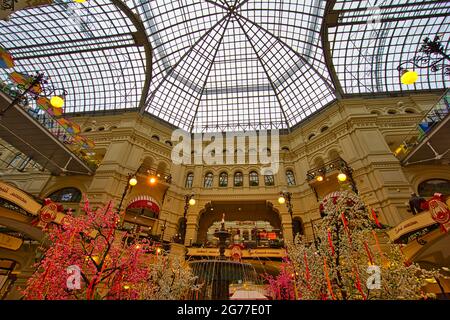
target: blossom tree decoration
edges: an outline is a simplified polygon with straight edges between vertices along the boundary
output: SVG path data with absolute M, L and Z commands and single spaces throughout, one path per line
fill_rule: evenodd
M 24 299 L 47 299 L 51 300 L 84 299 L 133 299 L 170 298 L 170 292 L 180 298 L 191 289 L 192 282 L 192 275 L 187 267 L 161 253 L 147 240 L 136 240 L 133 236 L 122 231 L 117 230 L 119 219 L 118 215 L 113 211 L 111 202 L 105 206 L 94 211 L 89 207 L 89 202 L 85 200 L 84 210 L 86 214 L 77 216 L 69 214 L 64 218 L 61 225 L 50 225 L 46 228 L 51 244 L 45 252 L 43 258 L 36 266 L 37 270 L 28 281 L 24 293 Z M 172 268 L 161 268 L 160 264 L 171 263 L 179 276 L 175 282 L 161 281 L 172 274 Z M 157 287 L 168 295 L 152 295 L 147 293 Z M 71 275 L 70 270 L 79 270 L 80 281 L 78 286 L 76 276 Z M 155 270 L 159 270 L 159 278 L 155 278 Z
M 288 258 L 298 276 L 295 277 L 296 283 L 297 296 L 302 299 L 331 299 L 336 300 L 365 299 L 416 299 L 425 298 L 421 289 L 425 278 L 438 276 L 438 272 L 425 271 L 418 266 L 405 261 L 399 246 L 382 240 L 383 231 L 359 197 L 351 191 L 340 191 L 331 194 L 322 201 L 322 207 L 325 215 L 321 222 L 315 225 L 316 241 L 311 243 L 300 237 L 296 238 L 295 242 L 288 245 Z
M 295 290 L 294 285 L 295 287 L 294 279 L 296 274 L 292 266 L 286 258 L 282 262 L 280 273 L 275 277 L 271 275 L 266 275 L 265 278 L 268 283 L 267 288 L 267 294 L 276 300 L 294 300 L 296 297 Z

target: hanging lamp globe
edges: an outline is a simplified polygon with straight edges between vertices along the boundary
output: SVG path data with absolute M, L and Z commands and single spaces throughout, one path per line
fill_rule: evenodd
M 284 196 L 280 196 L 278 199 L 279 204 L 284 204 L 286 200 Z
M 62 108 L 64 105 L 64 101 L 63 97 L 59 96 L 53 96 L 50 100 L 50 104 L 55 108 Z
M 194 204 L 195 206 L 196 200 L 193 198 L 191 198 L 189 201 L 189 205 L 193 206 Z
M 401 79 L 401 83 L 407 85 L 411 85 L 415 83 L 418 79 L 418 73 L 415 71 L 406 69 L 402 71 Z
M 344 173 L 340 173 L 339 175 L 338 173 L 337 179 L 341 182 L 343 182 L 347 180 L 347 175 Z
M 137 180 L 136 177 L 132 177 L 129 181 L 129 185 L 131 186 L 135 186 L 137 184 Z

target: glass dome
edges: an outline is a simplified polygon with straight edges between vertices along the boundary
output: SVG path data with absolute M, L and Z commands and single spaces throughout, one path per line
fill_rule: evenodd
M 291 129 L 303 120 L 341 98 L 357 96 L 373 96 L 445 89 L 449 83 L 449 76 L 442 70 L 420 69 L 418 82 L 409 86 L 401 84 L 397 66 L 414 56 L 424 38 L 441 35 L 445 50 L 449 51 L 450 5 L 449 1 L 387 0 L 383 1 L 307 0 L 303 1 L 197 0 L 190 1 L 148 0 L 91 0 L 81 3 L 65 0 L 54 0 L 53 4 L 19 11 L 12 14 L 9 21 L 0 21 L 0 45 L 10 51 L 16 61 L 15 71 L 31 73 L 38 70 L 50 75 L 55 86 L 69 91 L 64 112 L 78 114 L 134 110 L 152 115 L 173 125 L 193 132 L 271 129 Z M 0 69 L 0 79 L 7 80 L 10 70 Z

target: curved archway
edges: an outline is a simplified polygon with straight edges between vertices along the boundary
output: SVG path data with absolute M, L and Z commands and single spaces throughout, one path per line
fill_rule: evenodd
M 440 193 L 444 195 L 450 195 L 450 180 L 437 178 L 435 179 L 428 179 L 421 182 L 418 186 L 418 194 L 423 197 L 432 197 L 434 193 Z
M 245 202 L 223 201 L 212 201 L 208 206 L 201 210 L 198 216 L 198 225 L 197 242 L 206 246 L 214 244 L 213 234 L 216 228 L 217 230 L 225 212 L 225 226 L 231 233 L 231 239 L 228 241 L 239 241 L 249 248 L 260 246 L 267 247 L 273 247 L 281 244 L 283 239 L 282 225 L 280 214 L 272 204 L 266 201 L 249 201 Z M 244 237 L 244 230 L 246 235 Z
M 61 203 L 67 202 L 74 203 L 78 203 L 80 202 L 82 197 L 82 193 L 78 188 L 74 187 L 66 187 L 53 192 L 49 195 L 46 197 L 49 198 L 54 202 Z

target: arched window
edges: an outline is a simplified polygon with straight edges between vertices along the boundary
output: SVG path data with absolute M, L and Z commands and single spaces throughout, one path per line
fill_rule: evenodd
M 423 197 L 429 197 L 433 196 L 434 193 L 440 193 L 444 195 L 450 195 L 450 181 L 445 179 L 432 179 L 421 182 L 418 187 L 418 194 Z
M 239 187 L 243 185 L 243 176 L 242 172 L 236 172 L 234 176 L 234 185 L 235 187 Z
M 227 187 L 228 185 L 228 174 L 226 172 L 222 172 L 219 177 L 219 187 Z
M 292 170 L 287 170 L 286 173 L 286 177 L 287 185 L 290 186 L 294 186 L 296 184 L 295 179 L 295 178 L 294 174 Z
M 213 185 L 213 174 L 210 172 L 206 174 L 204 178 L 204 187 L 207 188 L 211 188 Z
M 258 186 L 259 184 L 259 177 L 257 172 L 255 171 L 251 171 L 249 174 L 249 185 L 252 186 Z
M 194 174 L 192 173 L 188 173 L 186 178 L 185 187 L 185 188 L 189 189 L 192 188 L 193 184 Z
M 407 109 L 405 109 L 405 113 L 409 114 L 413 114 L 417 113 L 415 109 L 409 108 Z
M 274 176 L 271 174 L 266 174 L 268 175 L 264 175 L 264 180 L 265 186 L 273 186 L 274 184 Z
M 80 202 L 81 200 L 82 194 L 80 190 L 76 188 L 72 187 L 67 187 L 69 188 L 64 188 L 52 193 L 48 198 L 55 202 Z

